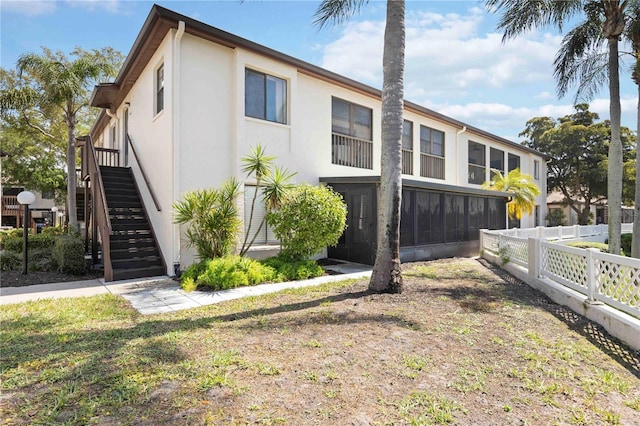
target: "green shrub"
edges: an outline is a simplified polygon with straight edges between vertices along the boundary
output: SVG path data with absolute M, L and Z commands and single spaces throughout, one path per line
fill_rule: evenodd
M 55 243 L 56 237 L 52 235 L 40 234 L 33 235 L 29 235 L 28 238 L 29 250 L 42 249 L 51 249 Z M 22 253 L 23 247 L 23 239 L 22 235 L 19 237 L 9 236 L 4 242 L 4 250 Z
M 569 246 L 584 249 L 591 248 L 595 248 L 599 249 L 601 253 L 609 253 L 609 251 L 608 244 L 604 243 L 603 243 L 581 241 L 579 242 L 575 242 L 567 244 Z M 621 255 L 625 255 L 624 251 L 622 249 L 621 251 Z
M 267 221 L 282 244 L 281 255 L 294 260 L 307 259 L 326 247 L 336 245 L 346 226 L 346 220 L 347 210 L 341 195 L 335 192 L 331 188 L 323 186 L 316 187 L 306 184 L 295 187 L 287 192 L 280 205 L 268 214 Z
M 41 229 L 41 235 L 48 235 L 59 236 L 64 234 L 65 232 L 64 228 L 60 226 L 52 227 L 54 226 L 48 226 Z
M 23 262 L 21 254 L 11 251 L 5 251 L 0 254 L 0 271 L 6 271 L 19 270 L 22 266 L 22 262 Z
M 41 248 L 33 249 L 32 250 L 30 246 L 28 253 L 29 260 L 28 261 L 28 266 L 29 272 L 45 272 L 52 271 L 56 270 L 57 266 L 55 261 L 54 261 L 51 248 Z
M 239 231 L 240 223 L 236 206 L 240 191 L 239 181 L 232 179 L 226 182 L 221 189 L 206 189 L 187 192 L 181 201 L 174 203 L 173 207 L 175 211 L 174 222 L 178 224 L 187 224 L 186 235 L 189 246 L 195 248 L 200 259 L 208 259 L 225 256 L 230 253 Z
M 84 257 L 84 243 L 82 239 L 78 237 L 67 235 L 55 237 L 55 244 L 52 250 L 53 259 L 59 271 L 70 274 L 78 275 L 83 274 L 86 270 L 86 265 Z
M 301 260 L 293 261 L 286 257 L 282 256 L 275 256 L 262 261 L 263 264 L 273 268 L 277 271 L 278 281 L 287 281 L 300 280 L 318 277 L 322 275 L 325 271 L 313 260 Z
M 242 257 L 235 255 L 219 258 L 209 259 L 188 267 L 183 273 L 181 277 L 181 284 L 183 289 L 189 291 L 198 286 L 205 286 L 213 290 L 220 290 L 269 282 L 273 281 L 276 277 L 276 271 L 272 268 L 252 259 Z

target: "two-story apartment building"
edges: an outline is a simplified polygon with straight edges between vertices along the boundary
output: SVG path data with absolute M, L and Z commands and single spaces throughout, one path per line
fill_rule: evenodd
M 375 250 L 377 189 L 380 184 L 381 120 L 381 91 L 158 6 L 154 5 L 115 82 L 96 86 L 91 105 L 104 109 L 90 132 L 95 146 L 119 151 L 118 166 L 131 167 L 169 275 L 174 264 L 189 265 L 193 260 L 178 226 L 173 224 L 171 206 L 188 190 L 218 186 L 231 176 L 245 182 L 246 194 L 251 194 L 252 184 L 241 171 L 241 158 L 260 143 L 281 165 L 297 173 L 295 181 L 330 185 L 344 196 L 349 211 L 348 228 L 337 247 L 329 249 L 329 256 L 368 263 L 372 262 Z M 517 167 L 534 177 L 541 191 L 534 215 L 522 219 L 522 226 L 536 226 L 544 216 L 546 185 L 545 159 L 540 153 L 405 100 L 403 146 L 402 256 L 405 261 L 477 252 L 478 229 L 507 227 L 505 204 L 508 194 L 483 190 L 480 185 L 490 178 L 491 168 L 506 171 Z M 274 240 L 267 231 L 262 242 Z

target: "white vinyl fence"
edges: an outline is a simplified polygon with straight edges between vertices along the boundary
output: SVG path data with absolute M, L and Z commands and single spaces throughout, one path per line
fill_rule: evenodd
M 631 258 L 603 253 L 596 249 L 581 249 L 559 244 L 561 240 L 575 239 L 607 233 L 606 224 L 594 226 L 575 226 L 567 227 L 519 229 L 492 231 L 483 230 L 481 234 L 481 249 L 492 253 L 505 262 L 512 262 L 525 268 L 534 276 L 547 278 L 584 295 L 589 302 L 601 302 L 640 319 L 640 260 Z M 631 224 L 623 224 L 623 233 L 631 232 Z

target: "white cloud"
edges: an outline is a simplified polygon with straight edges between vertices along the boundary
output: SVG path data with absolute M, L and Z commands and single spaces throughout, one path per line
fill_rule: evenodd
M 499 89 L 544 81 L 552 81 L 551 64 L 561 38 L 542 33 L 532 33 L 504 44 L 498 33 L 477 34 L 485 16 L 478 8 L 466 15 L 420 12 L 408 17 L 406 24 L 406 58 L 405 81 L 408 97 L 420 93 L 438 98 L 455 99 L 474 89 L 495 88 Z M 339 39 L 325 46 L 322 66 L 377 87 L 381 87 L 382 73 L 382 52 L 384 29 L 384 21 L 355 21 L 347 24 Z
M 56 3 L 52 1 L 29 0 L 7 1 L 4 0 L 0 2 L 0 7 L 3 13 L 12 13 L 29 16 L 35 16 L 42 15 L 54 12 L 56 9 Z
M 547 91 L 544 91 L 535 96 L 535 99 L 543 99 L 541 100 L 550 99 L 554 99 L 555 97 L 554 95 Z

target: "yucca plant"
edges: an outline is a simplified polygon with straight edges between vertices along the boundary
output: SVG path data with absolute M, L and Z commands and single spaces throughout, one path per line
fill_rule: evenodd
M 195 247 L 199 259 L 208 259 L 225 256 L 231 252 L 238 234 L 241 222 L 238 215 L 237 200 L 240 190 L 240 183 L 235 179 L 228 179 L 220 189 L 206 189 L 187 192 L 181 201 L 174 203 L 174 223 L 187 225 L 186 233 L 188 247 Z

